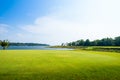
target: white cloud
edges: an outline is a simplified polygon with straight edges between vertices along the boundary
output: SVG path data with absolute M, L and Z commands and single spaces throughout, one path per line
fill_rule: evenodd
M 59 6 L 48 15 L 42 17 L 38 17 L 34 22 L 34 24 L 31 24 L 22 26 L 22 29 L 32 34 L 34 34 L 33 38 L 34 42 L 36 40 L 40 40 L 44 42 L 44 43 L 57 44 L 64 42 L 67 42 L 79 39 L 86 39 L 88 38 L 92 40 L 94 39 L 106 37 L 114 37 L 120 35 L 119 31 L 120 27 L 120 17 L 119 12 L 120 14 L 118 2 L 120 2 L 120 1 L 116 0 L 89 0 L 91 1 L 85 0 L 68 0 L 70 1 L 66 1 L 66 5 Z
M 63 42 L 66 42 L 79 39 L 86 39 L 88 38 L 92 40 L 94 39 L 106 37 L 114 37 L 119 35 L 119 31 L 118 26 L 119 28 L 120 24 L 115 24 L 117 25 L 113 24 L 114 25 L 108 24 L 82 24 L 70 21 L 62 20 L 57 19 L 53 17 L 49 17 L 50 16 L 46 17 L 38 18 L 35 20 L 35 23 L 31 25 L 26 25 L 22 27 L 22 29 L 31 33 L 35 36 L 38 35 L 36 36 L 43 35 L 39 38 L 40 37 L 33 38 L 36 39 L 36 40 L 39 39 L 41 40 L 41 38 L 47 39 L 43 41 L 45 43 L 56 44 L 60 43 L 59 44 Z M 42 36 L 47 36 L 46 38 Z
M 16 36 L 22 38 L 24 37 L 24 34 L 21 33 L 17 33 Z
M 8 32 L 7 27 L 9 26 L 5 24 L 0 24 L 0 34 L 3 34 Z

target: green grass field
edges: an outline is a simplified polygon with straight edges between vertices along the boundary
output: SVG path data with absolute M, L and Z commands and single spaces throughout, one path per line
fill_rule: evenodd
M 0 53 L 0 80 L 120 80 L 120 53 L 110 52 L 106 52 L 88 51 L 80 50 L 66 51 L 48 50 L 1 50 Z

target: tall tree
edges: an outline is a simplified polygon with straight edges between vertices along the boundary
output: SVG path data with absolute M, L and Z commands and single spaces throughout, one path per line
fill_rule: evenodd
M 0 44 L 2 47 L 4 51 L 8 46 L 9 44 L 9 41 L 7 40 L 2 40 L 4 41 L 0 41 Z
M 115 37 L 115 39 L 114 42 L 115 40 L 115 45 L 118 46 L 120 46 L 120 35 L 119 37 Z
M 114 39 L 112 38 L 107 38 L 99 39 L 92 41 L 91 41 L 88 39 L 84 41 L 83 39 L 75 41 L 68 43 L 68 46 L 120 46 L 120 36 L 116 37 Z
M 82 39 L 80 40 L 79 41 L 79 46 L 84 46 L 84 42 L 86 42 Z
M 91 40 L 87 39 L 84 44 L 84 46 L 90 46 L 90 41 Z

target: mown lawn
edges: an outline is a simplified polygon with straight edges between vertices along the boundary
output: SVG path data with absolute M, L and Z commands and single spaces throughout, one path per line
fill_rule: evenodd
M 120 53 L 110 52 L 106 52 L 88 51 L 79 50 L 67 51 L 49 50 L 4 50 L 6 51 L 1 50 L 0 53 L 0 80 L 120 80 Z

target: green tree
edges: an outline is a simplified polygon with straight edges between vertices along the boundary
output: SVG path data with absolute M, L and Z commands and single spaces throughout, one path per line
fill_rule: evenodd
M 72 41 L 72 46 L 76 46 L 74 41 L 73 43 Z
M 118 46 L 120 46 L 120 35 L 119 37 L 115 37 L 115 39 L 114 42 L 115 40 L 115 45 Z
M 67 46 L 72 46 L 72 42 L 68 43 L 67 42 Z
M 84 42 L 84 46 L 90 46 L 90 40 L 88 39 Z
M 82 38 L 80 41 L 79 39 L 79 43 L 78 46 L 84 46 L 84 40 Z
M 64 43 L 62 43 L 61 46 L 64 46 Z
M 9 41 L 7 40 L 2 40 L 4 41 L 0 41 L 0 44 L 2 47 L 4 51 L 8 46 L 9 44 Z
M 96 41 L 92 41 L 91 43 L 90 41 L 90 46 L 96 46 L 97 45 Z

